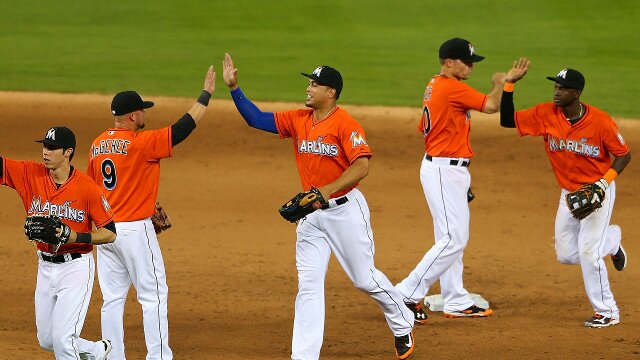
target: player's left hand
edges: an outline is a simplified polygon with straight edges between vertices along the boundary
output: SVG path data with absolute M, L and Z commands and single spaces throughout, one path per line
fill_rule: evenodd
M 59 217 L 47 215 L 33 215 L 26 218 L 24 228 L 25 234 L 29 240 L 43 243 L 58 247 L 68 242 L 71 234 L 71 230 L 69 226 L 63 223 Z
M 282 206 L 279 210 L 280 215 L 286 220 L 291 222 L 295 222 L 301 219 L 326 205 L 327 203 L 322 193 L 316 188 L 312 188 L 306 192 L 302 192 L 298 194 Z
M 608 184 L 604 178 L 595 183 L 585 184 L 576 190 L 566 194 L 566 202 L 574 218 L 580 221 L 602 206 L 602 203 L 605 197 L 605 190 Z

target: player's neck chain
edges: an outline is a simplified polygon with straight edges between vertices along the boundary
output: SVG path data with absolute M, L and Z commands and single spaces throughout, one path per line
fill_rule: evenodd
M 583 117 L 585 110 L 585 106 L 581 103 L 579 103 L 580 107 L 579 115 L 576 117 L 571 118 L 567 117 L 566 118 L 568 122 L 574 123 Z
M 336 104 L 324 117 L 320 118 L 315 118 L 314 116 L 314 125 L 320 122 L 321 122 L 330 116 L 335 112 L 338 107 Z

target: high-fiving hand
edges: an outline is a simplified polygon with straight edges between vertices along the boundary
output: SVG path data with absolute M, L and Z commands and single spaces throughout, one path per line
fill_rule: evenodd
M 516 82 L 523 78 L 526 74 L 528 70 L 530 63 L 529 59 L 524 57 L 515 61 L 512 68 L 508 72 L 506 76 L 506 81 L 512 83 Z
M 228 87 L 232 90 L 238 88 L 237 70 L 234 66 L 233 61 L 231 57 L 228 53 L 225 53 L 225 57 L 223 63 L 223 78 Z

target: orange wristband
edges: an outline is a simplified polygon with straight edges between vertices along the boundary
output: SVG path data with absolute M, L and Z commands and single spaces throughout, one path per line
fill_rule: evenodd
M 611 183 L 618 175 L 617 171 L 611 168 L 605 173 L 605 174 L 603 177 L 610 185 Z
M 513 92 L 515 88 L 515 83 L 511 83 L 505 82 L 503 89 L 506 92 Z

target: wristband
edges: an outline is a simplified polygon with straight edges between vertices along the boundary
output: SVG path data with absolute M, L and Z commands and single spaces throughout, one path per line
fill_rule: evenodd
M 610 184 L 618 175 L 617 171 L 611 168 L 604 174 L 603 178 Z
M 92 239 L 91 233 L 78 233 L 76 237 L 76 243 L 84 243 L 88 244 L 91 243 Z
M 503 89 L 506 92 L 513 92 L 515 88 L 515 83 L 513 83 L 505 82 Z
M 209 101 L 211 97 L 211 93 L 205 90 L 203 90 L 197 101 L 199 103 L 206 107 L 208 106 Z

